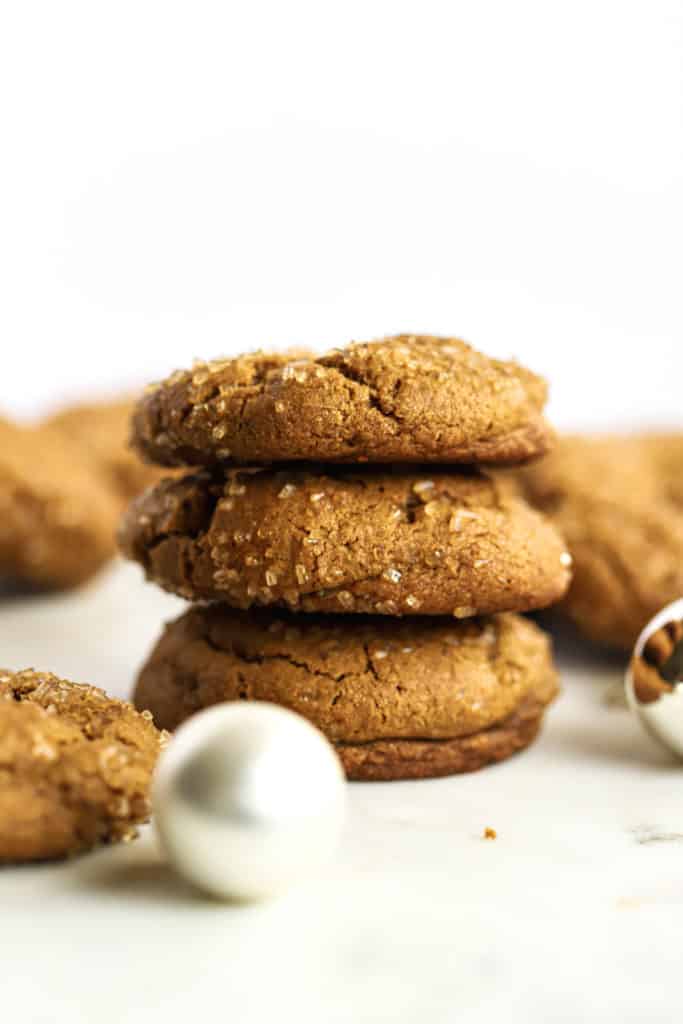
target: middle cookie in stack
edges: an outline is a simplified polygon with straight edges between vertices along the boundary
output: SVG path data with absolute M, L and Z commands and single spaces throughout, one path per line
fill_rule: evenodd
M 132 506 L 122 530 L 122 547 L 155 582 L 191 600 L 221 603 L 193 609 L 167 628 L 139 679 L 135 703 L 152 711 L 158 725 L 172 728 L 198 709 L 227 699 L 270 699 L 310 717 L 336 745 L 350 777 L 386 779 L 433 776 L 471 770 L 508 756 L 532 741 L 557 686 L 549 642 L 534 625 L 510 613 L 543 607 L 561 599 L 569 582 L 569 557 L 552 524 L 471 463 L 510 464 L 544 454 L 552 437 L 542 415 L 546 386 L 522 367 L 488 359 L 456 339 L 400 337 L 351 347 L 326 357 L 253 356 L 201 365 L 171 378 L 146 394 L 135 417 L 134 443 L 146 456 L 164 465 L 199 464 L 209 468 L 156 486 Z M 286 466 L 235 469 L 234 462 L 287 462 Z M 424 468 L 457 460 L 461 468 Z

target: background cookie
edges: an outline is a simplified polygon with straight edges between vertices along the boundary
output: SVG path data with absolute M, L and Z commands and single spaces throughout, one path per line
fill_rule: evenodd
M 532 739 L 544 709 L 558 690 L 548 638 L 532 623 L 514 614 L 456 623 L 451 619 L 392 619 L 374 617 L 294 616 L 281 612 L 237 612 L 220 605 L 192 609 L 167 627 L 139 677 L 135 695 L 136 706 L 151 710 L 158 725 L 172 729 L 198 710 L 226 700 L 266 700 L 281 704 L 311 719 L 337 746 L 351 777 L 399 778 L 467 771 L 508 755 Z
M 210 465 L 218 461 L 257 462 L 283 461 L 516 463 L 546 452 L 553 436 L 542 414 L 548 391 L 543 380 L 517 364 L 490 359 L 458 339 L 405 335 L 368 343 L 353 344 L 322 357 L 258 354 L 198 364 L 191 370 L 176 373 L 143 396 L 135 415 L 133 442 L 148 460 L 164 465 Z
M 145 568 L 148 578 L 192 600 L 217 599 L 237 607 L 276 604 L 312 611 L 469 616 L 507 610 L 521 611 L 550 605 L 564 594 L 569 581 L 569 557 L 555 528 L 535 511 L 484 475 L 466 471 L 420 475 L 413 470 L 372 472 L 343 470 L 322 472 L 289 470 L 285 471 L 233 471 L 225 477 L 201 473 L 162 483 L 132 505 L 122 525 L 122 549 Z
M 149 817 L 148 789 L 157 756 L 166 738 L 153 726 L 150 716 L 141 715 L 129 704 L 109 698 L 95 687 L 77 685 L 48 674 L 27 670 L 15 673 L 0 670 L 0 863 L 59 858 L 85 850 L 100 842 L 127 839 L 134 833 L 134 826 Z
M 169 472 L 145 464 L 128 446 L 133 401 L 123 400 L 71 406 L 34 427 L 0 422 L 0 576 L 49 588 L 68 588 L 86 581 L 116 554 L 115 535 L 119 519 L 130 500 Z
M 90 578 L 115 552 L 115 532 L 121 509 L 121 501 L 113 496 L 107 481 L 79 446 L 53 429 L 20 427 L 0 420 L 0 576 L 27 581 L 40 587 L 57 588 L 74 586 Z
M 113 492 L 119 496 L 124 505 L 164 475 L 163 471 L 144 463 L 129 445 L 132 414 L 135 406 L 134 400 L 122 400 L 75 405 L 64 409 L 45 421 L 44 425 L 59 431 L 86 449 L 91 455 L 109 481 Z
M 552 455 L 515 475 L 529 500 L 551 517 L 565 537 L 574 560 L 573 582 L 562 607 L 589 638 L 630 651 L 641 630 L 659 609 L 683 594 L 683 434 L 619 437 L 564 437 Z

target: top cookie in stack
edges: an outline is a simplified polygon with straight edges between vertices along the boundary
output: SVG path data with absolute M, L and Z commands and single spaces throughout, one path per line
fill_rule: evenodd
M 547 453 L 554 436 L 542 413 L 548 393 L 545 381 L 517 364 L 490 359 L 458 339 L 423 336 L 398 336 L 370 343 L 354 344 L 320 358 L 305 352 L 275 354 L 260 353 L 194 365 L 192 370 L 178 372 L 146 394 L 134 417 L 133 443 L 145 460 L 166 466 L 212 466 L 218 463 L 254 464 L 293 461 L 368 463 L 517 464 Z
M 138 697 L 170 728 L 198 708 L 218 700 L 270 693 L 285 660 L 296 676 L 277 699 L 307 713 L 336 742 L 350 776 L 368 778 L 416 777 L 470 769 L 506 756 L 531 740 L 557 685 L 547 641 L 534 626 L 502 613 L 525 611 L 556 602 L 567 589 L 570 560 L 554 527 L 510 490 L 475 467 L 525 462 L 547 452 L 553 435 L 543 416 L 545 382 L 517 364 L 488 359 L 457 339 L 402 336 L 350 347 L 320 358 L 309 354 L 255 355 L 199 364 L 148 390 L 134 415 L 133 444 L 145 458 L 167 466 L 191 465 L 202 469 L 156 486 L 131 507 L 121 532 L 122 547 L 157 583 L 193 601 L 217 601 L 230 608 L 196 609 L 168 629 L 139 682 Z M 454 615 L 456 619 L 404 622 L 400 630 L 375 617 Z M 422 680 L 404 656 L 421 650 L 432 677 Z M 180 634 L 204 638 L 188 648 L 171 640 Z M 250 610 L 259 605 L 288 610 L 266 615 Z M 335 650 L 334 674 L 319 667 Z M 272 654 L 273 635 L 282 635 L 282 651 Z M 366 657 L 356 665 L 360 630 Z M 290 612 L 329 613 L 302 620 Z M 388 702 L 385 714 L 377 716 L 377 701 Z M 342 618 L 349 613 L 365 613 L 365 620 Z M 207 689 L 200 678 L 208 671 L 213 683 Z M 208 642 L 216 629 L 221 642 Z

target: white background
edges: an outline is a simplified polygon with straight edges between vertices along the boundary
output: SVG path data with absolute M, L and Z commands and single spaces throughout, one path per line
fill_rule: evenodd
M 458 333 L 490 353 L 516 355 L 552 378 L 554 418 L 563 426 L 678 421 L 683 321 L 683 5 L 675 0 L 628 0 L 417 2 L 262 0 L 243 4 L 194 2 L 24 3 L 4 4 L 0 18 L 0 347 L 0 409 L 30 415 L 64 400 L 145 382 L 194 357 L 302 342 L 320 348 L 400 330 Z

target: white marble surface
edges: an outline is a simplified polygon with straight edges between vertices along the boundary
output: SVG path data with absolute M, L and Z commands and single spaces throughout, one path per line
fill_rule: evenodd
M 0 1015 L 9 1024 L 108 1024 L 223 1019 L 247 1024 L 291 1019 L 299 1024 L 350 1022 L 573 1022 L 577 1021 L 654 1022 L 678 1020 L 683 900 L 683 810 L 680 769 L 645 736 L 627 710 L 610 700 L 622 668 L 566 641 L 561 650 L 564 690 L 536 747 L 508 763 L 474 775 L 431 782 L 351 786 L 348 827 L 337 858 L 322 876 L 270 906 L 238 907 L 213 904 L 189 891 L 161 863 L 150 828 L 134 845 L 102 851 L 66 865 L 0 871 Z M 62 599 L 6 600 L 0 607 L 0 662 L 15 667 L 33 664 L 125 694 L 163 619 L 174 615 L 180 603 L 141 583 L 136 568 L 120 566 L 85 592 Z M 499 831 L 495 842 L 481 839 L 486 825 Z

